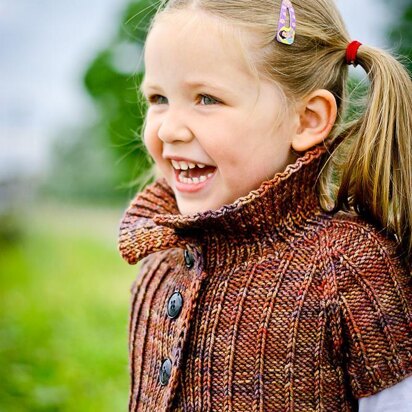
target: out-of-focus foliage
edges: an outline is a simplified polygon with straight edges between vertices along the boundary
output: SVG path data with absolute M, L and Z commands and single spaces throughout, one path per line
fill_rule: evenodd
M 156 3 L 152 0 L 135 0 L 130 3 L 125 10 L 119 30 L 115 39 L 107 48 L 99 53 L 86 71 L 85 78 L 85 86 L 95 102 L 100 113 L 101 123 L 106 133 L 104 138 L 108 139 L 108 144 L 115 156 L 116 162 L 110 166 L 116 170 L 116 179 L 123 195 L 128 187 L 133 187 L 133 177 L 137 178 L 144 171 L 148 168 L 150 162 L 145 153 L 140 137 L 145 108 L 143 103 L 139 100 L 137 91 L 143 76 L 143 66 L 131 68 L 123 67 L 122 59 L 127 59 L 127 53 L 139 53 L 143 62 L 142 49 L 147 33 L 147 29 L 155 11 Z
M 412 4 L 411 0 L 390 0 L 386 2 L 392 12 L 392 16 L 395 17 L 394 21 L 388 32 L 389 37 L 392 41 L 393 46 L 400 54 L 406 58 L 405 64 L 408 68 L 410 73 L 412 73 Z
M 109 200 L 130 198 L 138 188 L 143 172 L 147 170 L 151 162 L 146 154 L 140 137 L 144 118 L 145 103 L 138 99 L 138 88 L 143 76 L 143 60 L 142 51 L 149 24 L 158 2 L 151 0 L 134 0 L 127 6 L 122 18 L 119 29 L 115 37 L 105 49 L 100 51 L 90 64 L 84 75 L 84 86 L 93 99 L 98 113 L 98 120 L 93 126 L 88 125 L 80 130 L 71 131 L 55 140 L 53 164 L 47 189 L 60 197 L 93 200 Z

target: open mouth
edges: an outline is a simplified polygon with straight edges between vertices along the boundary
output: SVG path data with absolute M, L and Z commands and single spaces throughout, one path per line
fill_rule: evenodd
M 176 170 L 175 168 L 176 176 L 177 180 L 182 183 L 189 184 L 196 184 L 205 182 L 212 177 L 215 173 L 216 167 L 211 166 L 207 166 L 201 169 L 197 167 L 192 169 L 184 170 Z
M 172 165 L 174 169 L 177 181 L 184 184 L 189 185 L 197 185 L 205 182 L 213 177 L 217 169 L 216 167 L 199 163 L 194 163 L 183 161 L 178 161 L 172 160 Z

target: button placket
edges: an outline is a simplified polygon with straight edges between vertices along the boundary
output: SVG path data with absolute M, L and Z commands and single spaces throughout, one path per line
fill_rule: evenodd
M 177 290 L 169 297 L 167 304 L 167 314 L 170 319 L 178 317 L 181 312 L 183 305 L 183 297 L 181 293 Z M 167 385 L 169 382 L 171 374 L 172 364 L 170 358 L 167 358 L 162 361 L 159 372 L 159 383 L 163 386 Z M 184 259 L 185 265 L 189 270 L 194 267 L 195 259 L 193 253 L 186 248 L 184 251 Z

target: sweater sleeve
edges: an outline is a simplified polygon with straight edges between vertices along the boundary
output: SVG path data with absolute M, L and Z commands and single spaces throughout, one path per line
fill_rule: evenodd
M 412 373 L 412 301 L 410 268 L 403 266 L 396 251 L 395 242 L 375 230 L 352 224 L 351 230 L 346 230 L 347 237 L 341 235 L 336 242 L 337 250 L 335 271 L 336 275 L 338 299 L 340 306 L 342 325 L 342 337 L 343 365 L 346 370 L 350 386 L 354 397 L 359 398 L 370 396 L 401 381 Z

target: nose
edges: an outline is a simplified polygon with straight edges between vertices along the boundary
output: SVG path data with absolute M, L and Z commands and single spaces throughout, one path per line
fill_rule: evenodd
M 167 113 L 163 117 L 161 124 L 158 130 L 158 137 L 165 143 L 188 142 L 193 138 L 193 134 L 184 119 L 186 118 L 181 111 L 173 110 L 169 109 Z

